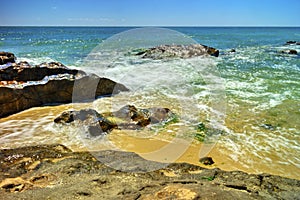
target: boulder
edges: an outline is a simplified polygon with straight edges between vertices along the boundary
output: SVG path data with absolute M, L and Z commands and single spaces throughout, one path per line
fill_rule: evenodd
M 74 122 L 81 127 L 86 127 L 87 131 L 92 136 L 96 136 L 101 135 L 104 133 L 108 133 L 114 129 L 123 129 L 138 130 L 143 128 L 151 124 L 166 123 L 173 121 L 177 116 L 167 108 L 160 108 L 156 107 L 145 109 L 139 109 L 134 106 L 130 105 L 126 105 L 117 111 L 104 113 L 99 114 L 96 110 L 90 109 L 84 109 L 77 111 L 65 111 L 58 116 L 58 117 L 54 119 L 54 122 L 58 124 L 66 124 Z M 117 120 L 120 123 L 116 123 Z
M 89 132 L 91 136 L 96 136 L 100 135 L 104 133 L 109 133 L 112 129 L 117 128 L 117 124 L 109 120 L 102 115 L 100 114 L 96 111 L 92 109 L 83 109 L 79 111 L 64 111 L 61 115 L 54 119 L 55 124 L 56 123 L 61 124 L 71 123 L 76 121 L 80 127 L 85 126 L 86 126 L 88 131 Z
M 140 51 L 134 55 L 140 56 L 143 58 L 159 59 L 174 58 L 188 58 L 200 56 L 206 56 L 208 55 L 218 57 L 219 55 L 219 50 L 218 50 L 214 48 L 199 44 L 193 44 L 189 45 L 163 45 L 144 50 Z
M 80 102 L 80 101 L 93 100 L 97 97 L 116 94 L 122 91 L 128 91 L 128 89 L 123 85 L 106 78 L 101 78 L 94 74 L 88 75 L 84 71 L 78 70 L 70 69 L 60 63 L 43 63 L 40 65 L 32 67 L 27 62 L 22 62 L 17 64 L 13 64 L 4 68 L 0 69 L 0 117 L 7 116 L 24 110 L 32 107 L 41 106 L 46 104 Z M 73 96 L 73 91 L 76 84 L 76 94 Z
M 16 58 L 14 54 L 9 52 L 0 52 L 0 65 L 3 65 L 9 63 L 15 63 L 15 60 Z
M 292 54 L 296 55 L 298 52 L 296 50 L 292 49 L 288 49 L 280 51 L 281 53 L 286 54 Z

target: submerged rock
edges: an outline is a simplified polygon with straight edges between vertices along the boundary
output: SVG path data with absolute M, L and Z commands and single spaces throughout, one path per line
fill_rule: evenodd
M 59 124 L 70 123 L 76 121 L 81 126 L 86 126 L 91 136 L 96 136 L 101 135 L 101 134 L 110 132 L 112 129 L 117 128 L 117 124 L 112 122 L 96 111 L 92 109 L 82 109 L 84 110 L 76 111 L 64 111 L 61 115 L 54 119 L 54 122 Z
M 230 51 L 229 49 L 229 53 L 235 53 L 237 51 L 235 49 L 231 49 Z
M 200 158 L 199 162 L 203 163 L 205 165 L 211 165 L 215 163 L 211 157 L 202 157 L 204 158 Z
M 209 169 L 185 163 L 174 163 L 166 164 L 146 160 L 134 153 L 117 151 L 105 151 L 93 152 L 93 156 L 90 152 L 73 152 L 62 145 L 39 145 L 41 146 L 25 147 L 13 149 L 4 149 L 0 150 L 0 192 L 1 199 L 30 199 L 34 200 L 43 199 L 217 199 L 288 199 L 286 200 L 298 199 L 300 195 L 300 181 L 272 175 L 268 174 L 249 174 L 239 171 L 225 171 L 218 169 Z M 112 168 L 101 162 L 109 160 L 122 166 L 121 170 Z M 154 165 L 157 170 L 153 171 L 146 169 L 150 168 Z M 144 166 L 144 171 L 139 171 L 139 166 Z
M 294 41 L 287 41 L 286 44 L 296 44 L 298 42 Z
M 173 58 L 188 58 L 200 56 L 206 56 L 208 55 L 218 57 L 219 55 L 219 50 L 218 50 L 214 48 L 199 44 L 193 44 L 189 45 L 163 45 L 144 50 L 140 51 L 134 55 L 142 56 L 142 58 L 160 59 Z
M 282 53 L 285 54 L 292 54 L 296 55 L 298 52 L 296 50 L 292 49 L 288 49 L 286 50 L 279 51 Z
M 91 136 L 96 136 L 100 135 L 104 133 L 108 133 L 114 129 L 124 129 L 137 130 L 145 127 L 151 124 L 166 123 L 172 120 L 177 116 L 167 108 L 161 108 L 155 107 L 147 109 L 139 109 L 134 106 L 130 105 L 126 105 L 117 111 L 113 112 L 109 112 L 100 114 L 95 110 L 91 109 L 85 109 L 78 111 L 64 111 L 61 115 L 54 119 L 54 122 L 61 124 L 76 122 L 81 126 L 82 125 L 86 126 Z
M 16 58 L 14 54 L 9 52 L 0 52 L 0 65 L 3 65 L 9 63 L 15 63 L 15 60 Z
M 45 63 L 32 67 L 26 62 L 21 62 L 17 64 L 15 63 L 9 66 L 0 69 L 0 117 L 2 117 L 19 112 L 32 107 L 41 106 L 47 104 L 60 103 L 81 102 L 79 101 L 93 100 L 100 96 L 116 94 L 122 91 L 128 91 L 128 89 L 123 85 L 106 78 L 101 78 L 94 74 L 88 75 L 84 72 L 80 70 L 70 69 L 58 62 Z M 74 85 L 76 82 L 76 94 L 74 94 Z

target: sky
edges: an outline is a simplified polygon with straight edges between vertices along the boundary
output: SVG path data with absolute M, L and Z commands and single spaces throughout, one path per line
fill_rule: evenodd
M 300 0 L 0 0 L 0 26 L 300 26 Z

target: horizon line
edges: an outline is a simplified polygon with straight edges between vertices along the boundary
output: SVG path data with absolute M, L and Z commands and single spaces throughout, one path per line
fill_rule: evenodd
M 211 27 L 211 28 L 215 27 L 216 28 L 220 27 L 237 28 L 244 28 L 242 27 L 249 28 L 269 28 L 267 27 L 274 28 L 300 28 L 300 25 L 0 25 L 0 27 L 100 27 L 125 27 L 172 27 L 195 27 L 193 28 L 200 27 L 207 28 Z

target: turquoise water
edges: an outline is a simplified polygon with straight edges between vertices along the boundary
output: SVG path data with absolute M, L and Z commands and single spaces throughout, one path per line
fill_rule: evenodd
M 220 56 L 212 61 L 224 83 L 226 98 L 224 98 L 224 124 L 227 134 L 219 138 L 220 145 L 229 157 L 250 168 L 256 167 L 259 163 L 264 165 L 263 169 L 272 168 L 282 168 L 281 174 L 288 173 L 290 177 L 298 177 L 300 166 L 300 53 L 300 45 L 285 45 L 286 40 L 300 41 L 300 28 L 269 28 L 207 27 L 174 27 L 170 29 L 183 33 L 188 38 L 220 50 Z M 85 65 L 85 59 L 95 47 L 115 34 L 134 29 L 126 27 L 0 27 L 0 51 L 9 51 L 15 53 L 19 60 L 25 60 L 33 64 L 51 61 L 58 61 L 70 66 L 89 70 Z M 153 69 L 160 69 L 158 65 L 147 65 L 147 62 L 135 60 L 126 61 L 120 65 L 105 69 L 111 74 L 105 74 L 110 78 L 120 81 L 133 87 L 139 84 L 138 77 L 145 77 L 150 74 Z M 201 110 L 201 105 L 209 106 L 204 98 L 206 89 L 201 78 L 187 65 L 180 63 L 176 70 L 182 74 L 182 80 L 176 82 L 176 75 L 170 80 L 178 85 L 191 84 L 195 93 L 189 96 L 195 99 Z M 149 93 L 132 94 L 131 103 L 146 107 L 151 104 L 151 98 L 143 99 L 141 97 L 150 94 L 154 97 L 158 91 Z M 133 77 L 129 80 L 119 76 L 130 70 L 134 70 L 133 66 L 143 66 L 143 70 L 136 70 Z M 293 49 L 298 50 L 298 55 L 281 54 L 280 50 Z M 148 82 L 160 75 L 149 76 Z M 8 127 L 10 123 L 6 122 L 2 126 Z M 230 49 L 235 49 L 236 53 L 231 53 Z M 161 100 L 162 104 L 169 104 Z M 133 65 L 128 67 L 128 62 Z M 157 82 L 155 86 L 162 84 Z M 287 173 L 287 169 L 293 169 Z M 141 92 L 136 89 L 135 93 Z M 179 93 L 182 88 L 178 88 Z M 196 113 L 188 113 L 192 115 Z

